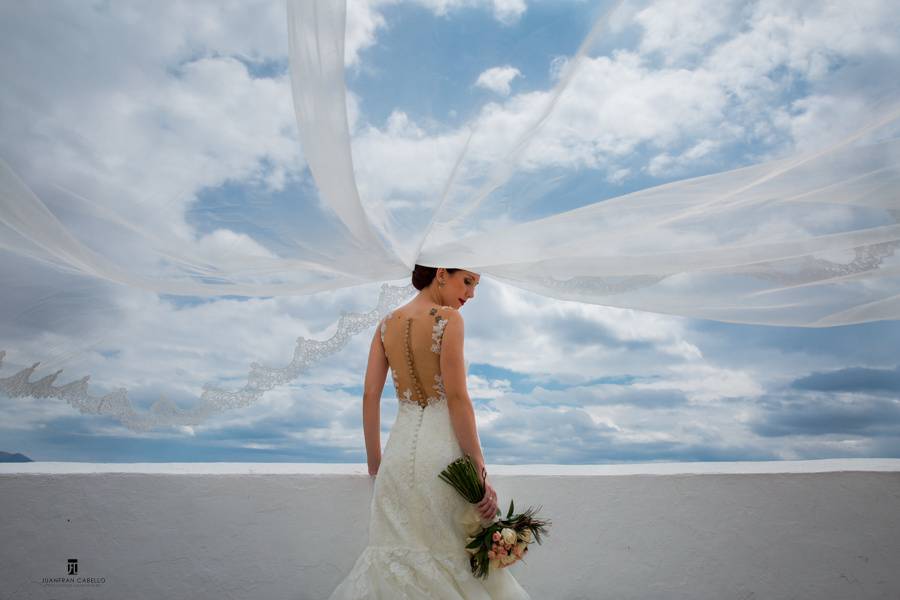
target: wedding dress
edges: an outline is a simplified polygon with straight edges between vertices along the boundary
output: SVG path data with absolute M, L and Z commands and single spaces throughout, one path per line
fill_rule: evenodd
M 452 307 L 445 306 L 407 315 L 398 309 L 387 314 L 379 326 L 399 403 L 398 413 L 389 435 L 375 481 L 370 509 L 368 543 L 348 574 L 332 593 L 330 600 L 359 599 L 363 598 L 385 600 L 458 599 L 531 599 L 508 569 L 492 569 L 486 580 L 476 578 L 471 571 L 461 518 L 469 503 L 437 475 L 462 453 L 451 423 L 440 368 L 441 340 Z

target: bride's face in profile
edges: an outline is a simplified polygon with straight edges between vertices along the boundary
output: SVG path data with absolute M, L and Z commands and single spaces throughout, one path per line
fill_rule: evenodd
M 462 269 L 451 274 L 445 272 L 438 275 L 446 277 L 446 282 L 444 288 L 439 288 L 446 305 L 452 306 L 458 309 L 467 301 L 475 296 L 475 287 L 479 284 L 480 278 L 480 274 Z

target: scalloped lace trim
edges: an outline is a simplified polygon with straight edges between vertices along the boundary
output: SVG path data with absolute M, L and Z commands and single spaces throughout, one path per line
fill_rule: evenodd
M 58 398 L 64 400 L 84 414 L 109 415 L 133 431 L 146 431 L 155 427 L 170 426 L 193 426 L 208 421 L 212 415 L 255 404 L 265 392 L 296 379 L 313 364 L 345 347 L 354 335 L 378 323 L 379 318 L 390 311 L 416 290 L 412 285 L 394 286 L 384 283 L 381 287 L 377 306 L 368 312 L 358 313 L 341 312 L 334 336 L 322 341 L 298 337 L 291 362 L 282 368 L 265 366 L 255 362 L 250 364 L 246 384 L 239 389 L 225 390 L 204 383 L 200 401 L 190 408 L 183 409 L 164 396 L 155 402 L 148 411 L 138 411 L 129 400 L 127 388 L 119 388 L 103 396 L 92 395 L 89 391 L 89 375 L 60 386 L 54 385 L 62 369 L 35 381 L 29 380 L 40 363 L 36 363 L 0 380 L 0 391 L 11 397 Z M 0 349 L 0 368 L 7 353 Z

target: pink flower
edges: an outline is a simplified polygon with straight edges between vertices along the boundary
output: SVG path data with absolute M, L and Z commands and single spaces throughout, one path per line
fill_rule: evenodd
M 489 550 L 491 551 L 488 551 L 487 555 L 489 559 L 492 559 L 496 558 L 495 552 L 493 550 Z
M 496 542 L 500 541 L 502 536 L 501 537 L 501 533 L 499 531 L 495 531 L 492 536 L 492 540 Z

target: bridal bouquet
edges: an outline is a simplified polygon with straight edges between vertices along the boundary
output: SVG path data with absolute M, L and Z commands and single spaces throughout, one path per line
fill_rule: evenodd
M 497 519 L 502 513 L 498 510 L 492 521 L 484 527 L 481 517 L 474 506 L 483 499 L 485 491 L 484 484 L 469 456 L 465 455 L 449 464 L 440 474 L 440 478 L 451 485 L 470 503 L 463 519 L 463 525 L 466 530 L 468 543 L 466 549 L 470 555 L 470 563 L 474 576 L 487 578 L 490 568 L 503 568 L 515 563 L 527 553 L 529 544 L 533 541 L 541 543 L 541 534 L 546 535 L 550 520 L 535 518 L 536 510 L 531 508 L 522 513 L 514 514 L 514 502 L 510 501 L 509 509 L 505 519 Z

